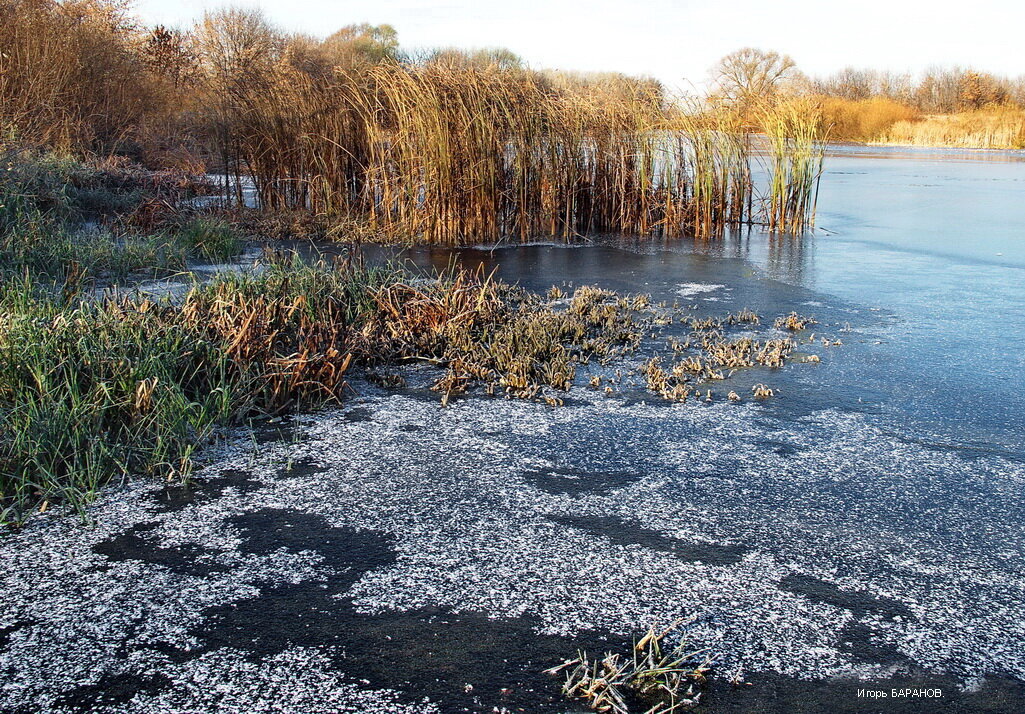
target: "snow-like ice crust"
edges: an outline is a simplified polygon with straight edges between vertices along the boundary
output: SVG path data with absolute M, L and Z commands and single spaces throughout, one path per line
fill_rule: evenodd
M 971 680 L 994 672 L 1025 679 L 1025 587 L 1021 501 L 1025 466 L 996 457 L 972 457 L 890 436 L 861 415 L 830 410 L 783 422 L 755 404 L 667 405 L 629 403 L 578 387 L 566 408 L 497 399 L 464 399 L 445 409 L 428 400 L 367 388 L 343 410 L 297 419 L 297 439 L 257 445 L 243 436 L 221 447 L 200 478 L 234 468 L 249 472 L 257 488 L 234 489 L 167 513 L 154 506 L 161 485 L 142 480 L 107 490 L 91 510 L 95 525 L 84 527 L 74 515 L 46 514 L 3 540 L 0 628 L 14 627 L 0 656 L 0 707 L 50 708 L 60 693 L 112 671 L 161 672 L 175 687 L 108 709 L 137 712 L 183 711 L 428 712 L 435 705 L 358 682 L 358 671 L 338 673 L 317 649 L 295 647 L 256 663 L 228 647 L 184 662 L 169 660 L 155 642 L 185 649 L 204 609 L 254 597 L 266 587 L 324 577 L 317 552 L 246 553 L 231 517 L 269 507 L 318 514 L 334 526 L 387 532 L 395 539 L 395 562 L 365 573 L 344 595 L 367 614 L 430 607 L 502 617 L 532 616 L 540 633 L 570 635 L 587 629 L 632 634 L 685 617 L 688 640 L 720 653 L 719 667 L 808 678 L 886 675 L 891 664 L 859 661 L 845 645 L 845 628 L 856 622 L 912 664 Z M 145 522 L 162 548 L 200 547 L 214 571 L 187 575 L 137 560 L 111 561 L 92 547 Z M 632 526 L 690 543 L 736 547 L 742 555 L 728 562 L 703 562 L 628 541 Z M 632 472 L 638 476 L 618 487 L 542 490 L 528 474 L 570 468 L 586 473 Z M 794 575 L 831 583 L 837 591 L 899 604 L 901 614 L 810 597 L 784 585 Z M 566 517 L 615 517 L 628 529 L 616 539 L 567 523 Z M 301 459 L 320 468 L 289 475 L 286 465 Z M 370 418 L 349 418 L 355 408 Z

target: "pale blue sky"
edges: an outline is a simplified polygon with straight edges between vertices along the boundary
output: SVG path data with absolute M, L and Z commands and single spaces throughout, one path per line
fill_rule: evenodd
M 980 0 L 947 4 L 936 0 L 860 0 L 854 4 L 824 0 L 731 0 L 724 2 L 665 0 L 518 0 L 514 2 L 459 0 L 333 0 L 244 0 L 227 3 L 216 0 L 140 0 L 136 7 L 144 21 L 185 26 L 204 12 L 227 4 L 262 8 L 270 19 L 283 28 L 324 36 L 347 24 L 362 22 L 393 24 L 404 48 L 447 46 L 468 47 L 505 46 L 522 56 L 531 66 L 586 70 L 612 70 L 654 76 L 675 87 L 705 82 L 710 66 L 722 55 L 745 45 L 787 52 L 809 74 L 826 74 L 849 64 L 914 72 L 933 64 L 958 64 L 1009 75 L 1025 74 L 1025 53 L 1021 35 L 1025 22 L 1025 4 L 1017 0 Z

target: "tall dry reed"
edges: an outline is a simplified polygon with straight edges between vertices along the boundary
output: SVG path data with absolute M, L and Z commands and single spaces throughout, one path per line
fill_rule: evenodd
M 800 233 L 815 223 L 818 191 L 823 166 L 825 147 L 828 131 L 813 100 L 803 98 L 782 100 L 763 106 L 759 111 L 758 119 L 767 139 L 769 185 L 766 200 L 766 224 L 769 230 L 790 233 Z
M 199 146 L 229 195 L 241 202 L 246 184 L 252 183 L 264 210 L 309 210 L 333 224 L 356 227 L 374 236 L 446 244 L 604 233 L 651 235 L 708 235 L 755 219 L 747 131 L 731 113 L 681 111 L 655 81 L 615 75 L 577 75 L 529 70 L 507 53 L 442 51 L 411 60 L 396 52 L 393 34 L 358 25 L 324 40 L 280 33 L 255 10 L 229 9 L 210 13 L 188 33 L 138 27 L 117 0 L 0 0 L 0 137 L 85 152 L 130 151 L 143 158 L 180 149 L 176 164 L 192 163 Z
M 679 235 L 688 230 L 695 216 L 690 210 L 689 176 L 672 136 L 667 135 L 663 97 L 648 85 L 621 78 L 615 86 L 587 84 L 557 87 L 543 75 L 514 67 L 430 62 L 417 65 L 387 62 L 352 69 L 327 65 L 323 58 L 292 45 L 259 76 L 246 81 L 242 99 L 233 104 L 220 138 L 226 165 L 251 175 L 264 208 L 307 208 L 327 214 L 344 214 L 367 222 L 377 233 L 438 243 L 572 235 L 600 232 Z
M 142 122 L 148 106 L 158 101 L 145 77 L 146 69 L 141 54 L 135 50 L 138 31 L 121 4 L 99 0 L 0 0 L 0 131 L 0 141 L 15 139 L 62 149 L 92 148 L 107 150 L 121 147 Z
M 901 121 L 896 123 L 886 132 L 874 137 L 874 143 L 931 146 L 943 146 L 964 148 L 1003 149 L 1025 149 L 1025 110 L 1013 106 L 1001 105 L 950 115 L 931 115 L 917 121 Z

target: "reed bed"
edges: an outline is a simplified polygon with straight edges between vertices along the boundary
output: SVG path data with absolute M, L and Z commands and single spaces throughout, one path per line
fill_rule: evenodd
M 817 105 L 809 99 L 789 99 L 775 102 L 760 109 L 757 117 L 768 143 L 769 186 L 765 209 L 766 215 L 765 223 L 770 231 L 789 233 L 800 233 L 815 224 L 819 183 L 821 179 L 828 128 L 824 125 Z
M 922 114 L 919 109 L 894 99 L 879 96 L 857 100 L 848 99 L 832 96 L 816 97 L 825 123 L 830 127 L 830 139 L 838 141 L 852 141 L 873 142 L 879 140 L 888 133 L 896 123 L 916 123 L 922 119 Z
M 872 137 L 872 143 L 907 145 L 992 149 L 1025 149 L 1025 111 L 1016 106 L 993 106 L 972 111 L 949 115 L 930 115 L 917 120 L 896 121 L 888 130 Z
M 340 65 L 323 47 L 305 39 L 275 39 L 272 33 L 250 41 L 245 63 L 217 55 L 218 38 L 236 33 L 240 18 L 209 18 L 200 37 L 206 49 L 206 89 L 211 98 L 208 130 L 236 193 L 246 177 L 253 181 L 263 209 L 274 211 L 306 210 L 374 237 L 442 244 L 488 242 L 611 233 L 713 236 L 724 228 L 757 222 L 748 129 L 736 113 L 689 106 L 681 108 L 654 82 L 617 75 L 586 77 L 533 71 L 505 63 L 481 61 L 454 52 L 417 61 L 388 60 Z
M 190 259 L 223 260 L 240 252 L 245 232 L 225 217 L 195 216 L 186 201 L 214 188 L 180 170 L 147 171 L 122 159 L 73 159 L 68 152 L 103 151 L 137 141 L 152 119 L 144 109 L 155 74 L 194 98 L 180 107 L 191 137 L 206 144 L 224 178 L 221 188 L 237 200 L 250 180 L 265 212 L 285 230 L 294 216 L 345 237 L 379 237 L 443 244 L 611 233 L 714 236 L 724 228 L 757 222 L 766 214 L 775 230 L 805 227 L 813 217 L 814 134 L 796 118 L 775 133 L 780 211 L 763 212 L 755 202 L 748 129 L 734 114 L 679 111 L 654 82 L 620 76 L 584 77 L 535 72 L 510 63 L 451 53 L 414 61 L 387 55 L 372 61 L 339 60 L 324 42 L 278 34 L 255 15 L 236 9 L 209 16 L 188 38 L 188 51 L 168 32 L 143 38 L 115 3 L 0 0 L 2 53 L 0 60 L 0 397 L 0 521 L 16 521 L 56 500 L 82 506 L 103 482 L 136 472 L 169 478 L 189 473 L 197 449 L 229 424 L 335 403 L 346 393 L 350 371 L 422 361 L 439 368 L 434 388 L 444 403 L 471 390 L 557 404 L 583 364 L 609 362 L 637 350 L 646 335 L 675 319 L 643 298 L 584 287 L 571 294 L 532 295 L 475 272 L 420 276 L 396 268 L 372 269 L 352 261 L 310 266 L 293 259 L 275 260 L 260 275 L 222 275 L 173 302 L 95 292 L 95 286 L 185 270 Z M 784 342 L 723 342 L 722 329 L 759 320 L 748 310 L 700 327 L 702 352 L 664 368 L 652 361 L 647 379 L 670 398 L 685 400 L 700 379 L 721 379 L 729 365 L 783 363 Z M 41 143 L 69 150 L 58 154 L 20 148 L 19 139 L 38 129 Z M 136 55 L 141 44 L 150 52 L 172 49 L 176 64 Z M 140 87 L 113 96 L 136 71 Z M 107 74 L 84 61 L 113 58 Z M 100 227 L 81 230 L 86 218 Z
M 287 51 L 251 79 L 232 86 L 239 97 L 220 121 L 231 127 L 221 151 L 239 186 L 244 173 L 252 177 L 263 207 L 272 210 L 309 210 L 378 237 L 444 244 L 610 233 L 715 236 L 725 228 L 765 222 L 772 230 L 803 230 L 814 222 L 814 196 L 822 163 L 824 135 L 816 107 L 798 102 L 776 102 L 759 117 L 771 142 L 772 171 L 766 209 L 757 198 L 752 176 L 751 128 L 736 111 L 673 103 L 655 84 L 625 77 L 555 81 L 548 75 L 498 64 L 385 62 L 353 69 L 333 67 Z
M 137 278 L 183 270 L 189 257 L 222 259 L 239 251 L 242 236 L 225 220 L 201 216 L 180 222 L 154 234 L 78 229 L 68 182 L 29 163 L 0 174 L 0 426 L 0 509 L 4 521 L 19 521 L 36 505 L 58 501 L 81 505 L 107 480 L 133 473 L 175 476 L 189 472 L 194 451 L 221 428 L 244 420 L 317 407 L 343 398 L 351 366 L 369 367 L 423 360 L 440 368 L 436 386 L 444 402 L 478 384 L 490 393 L 559 403 L 553 393 L 570 388 L 578 364 L 608 360 L 635 348 L 647 326 L 648 301 L 589 288 L 578 289 L 566 307 L 478 274 L 460 271 L 429 277 L 390 267 L 370 268 L 355 260 L 309 266 L 293 255 L 269 253 L 262 274 L 227 273 L 177 299 L 153 301 L 139 294 L 98 293 L 94 287 L 132 275 Z
M 714 236 L 726 228 L 754 223 L 753 207 L 754 189 L 751 172 L 751 144 L 741 114 L 728 110 L 708 111 L 698 104 L 692 104 L 676 114 L 673 124 L 683 160 L 679 163 L 687 172 L 690 182 L 689 211 L 691 232 L 700 237 Z
M 314 81 L 306 72 L 284 61 L 274 64 L 270 84 L 256 84 L 246 93 L 245 113 L 231 118 L 236 156 L 228 160 L 251 174 L 264 207 L 272 209 L 304 209 L 363 222 L 380 236 L 439 243 L 494 241 L 511 238 L 566 237 L 599 232 L 681 235 L 697 222 L 719 220 L 719 215 L 692 212 L 690 178 L 676 140 L 665 132 L 666 113 L 662 97 L 647 85 L 621 77 L 614 87 L 586 84 L 555 86 L 541 74 L 507 67 L 385 63 L 353 72 L 334 71 L 324 81 Z
M 47 0 L 0 0 L 0 111 L 0 138 L 16 137 L 67 151 L 87 146 L 110 149 L 122 146 L 128 135 L 140 125 L 149 105 L 159 102 L 148 82 L 137 80 L 145 71 L 144 63 L 134 46 L 134 26 L 122 3 L 81 0 L 54 2 Z

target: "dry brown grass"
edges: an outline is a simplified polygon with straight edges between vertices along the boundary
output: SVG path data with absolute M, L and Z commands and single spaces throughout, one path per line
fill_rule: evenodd
M 994 149 L 1025 149 L 1025 110 L 1011 105 L 998 105 L 977 110 L 949 115 L 929 115 L 918 121 L 899 121 L 875 139 L 875 143 L 907 145 Z
M 922 115 L 917 109 L 889 98 L 875 97 L 862 100 L 849 100 L 836 97 L 821 97 L 819 101 L 823 119 L 831 128 L 830 135 L 835 140 L 868 141 L 877 139 L 891 129 L 897 122 L 916 122 Z
M 810 317 L 802 316 L 795 312 L 791 312 L 788 315 L 779 317 L 774 321 L 774 328 L 782 330 L 787 330 L 793 332 L 802 331 L 812 324 L 816 324 L 816 320 Z
M 885 97 L 876 97 L 860 100 L 849 100 L 837 97 L 822 97 L 818 99 L 824 121 L 831 127 L 830 135 L 833 139 L 858 141 L 881 144 L 968 148 L 1016 149 L 1025 147 L 1025 110 L 1014 104 L 995 104 L 948 114 L 925 114 L 910 105 Z
M 588 652 L 579 652 L 578 656 L 546 671 L 550 675 L 564 675 L 563 695 L 584 702 L 592 710 L 609 714 L 628 714 L 632 711 L 644 711 L 650 714 L 670 714 L 692 710 L 698 706 L 714 657 L 703 649 L 690 649 L 685 640 L 671 648 L 663 641 L 680 623 L 675 623 L 663 632 L 652 629 L 633 646 L 629 655 L 608 652 L 600 659 L 592 660 Z
M 595 360 L 604 363 L 636 348 L 647 324 L 647 315 L 636 314 L 636 302 L 610 292 L 585 286 L 577 290 L 566 310 L 554 310 L 550 300 L 509 288 L 479 276 L 462 273 L 456 278 L 456 287 L 445 291 L 446 298 L 459 293 L 464 280 L 469 310 L 453 312 L 439 305 L 432 306 L 429 319 L 395 314 L 385 331 L 402 333 L 409 342 L 402 346 L 403 359 L 424 359 L 447 366 L 446 373 L 435 385 L 435 389 L 443 393 L 445 402 L 475 384 L 482 385 L 487 393 L 530 399 L 544 396 L 544 389 L 567 390 L 572 386 L 578 365 Z M 471 322 L 465 324 L 460 314 L 466 315 Z M 437 322 L 433 315 L 445 315 Z
M 689 324 L 693 331 L 686 341 L 671 340 L 672 358 L 666 362 L 658 355 L 642 363 L 638 369 L 648 390 L 670 401 L 686 401 L 692 394 L 701 397 L 701 382 L 714 382 L 728 379 L 735 371 L 757 367 L 782 368 L 798 344 L 791 338 L 768 338 L 764 340 L 745 335 L 731 338 L 724 332 L 729 326 L 744 325 L 756 327 L 761 324 L 760 317 L 752 311 L 744 309 L 736 313 L 729 313 L 725 317 L 691 318 Z M 808 324 L 809 320 L 792 313 L 789 318 L 779 318 L 773 326 L 779 329 L 791 324 Z M 728 396 L 729 401 L 737 401 L 741 398 L 731 391 Z M 706 389 L 705 401 L 712 401 L 712 392 Z

